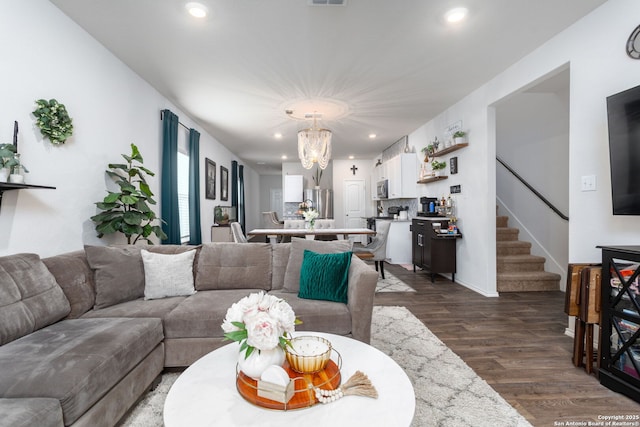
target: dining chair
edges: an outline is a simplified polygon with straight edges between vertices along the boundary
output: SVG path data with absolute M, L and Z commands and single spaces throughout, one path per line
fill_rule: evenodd
M 264 225 L 265 223 L 265 228 L 283 228 L 284 224 L 283 221 L 280 221 L 277 216 L 276 212 L 272 211 L 268 211 L 266 212 L 262 212 L 263 219 Z
M 363 259 L 368 259 L 375 262 L 375 269 L 380 272 L 382 279 L 384 279 L 384 261 L 386 258 L 386 250 L 387 240 L 391 222 L 389 221 L 379 221 L 376 222 L 376 234 L 371 243 L 366 246 L 362 246 L 354 244 L 353 249 L 353 253 Z
M 248 243 L 248 241 L 246 237 L 243 232 L 241 225 L 237 222 L 232 222 L 230 225 L 233 239 L 235 243 Z
M 315 222 L 314 228 L 320 230 L 328 229 L 332 229 L 336 228 L 334 219 L 316 219 Z M 316 236 L 316 240 L 336 240 L 338 239 L 337 235 L 320 235 Z

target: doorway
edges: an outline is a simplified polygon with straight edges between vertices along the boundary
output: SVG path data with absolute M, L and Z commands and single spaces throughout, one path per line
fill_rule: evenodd
M 560 274 L 560 288 L 564 287 L 567 275 L 569 230 L 567 217 L 569 213 L 569 104 L 570 71 L 568 64 L 521 90 L 507 97 L 495 104 L 496 166 L 496 199 L 499 215 L 508 217 L 508 228 L 519 228 L 519 240 L 531 243 L 531 254 L 545 258 L 545 271 Z M 533 188 L 562 214 L 555 213 L 545 202 L 526 186 L 523 181 Z
M 345 180 L 343 183 L 344 207 L 345 218 L 344 220 L 345 228 L 363 228 L 366 224 L 366 189 L 364 180 Z M 348 238 L 354 242 L 358 242 L 366 244 L 366 236 L 351 236 Z

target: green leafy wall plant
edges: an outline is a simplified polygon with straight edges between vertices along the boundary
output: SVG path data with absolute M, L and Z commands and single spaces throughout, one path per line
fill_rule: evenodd
M 121 154 L 127 164 L 109 164 L 106 173 L 120 186 L 120 192 L 109 192 L 102 202 L 97 202 L 95 206 L 104 211 L 90 218 L 96 223 L 96 229 L 99 239 L 106 234 L 122 233 L 126 236 L 128 244 L 134 244 L 141 239 L 153 244 L 148 238 L 153 235 L 162 240 L 167 238 L 160 225 L 158 225 L 159 220 L 149 206 L 156 204 L 146 179 L 146 175 L 155 176 L 153 172 L 142 166 L 143 159 L 136 145 L 131 144 L 131 155 Z
M 67 111 L 65 106 L 54 99 L 47 100 L 43 99 L 36 100 L 36 109 L 32 112 L 36 119 L 36 124 L 44 137 L 49 139 L 54 144 L 64 144 L 67 139 L 72 136 L 73 130 L 73 125 L 72 120 Z

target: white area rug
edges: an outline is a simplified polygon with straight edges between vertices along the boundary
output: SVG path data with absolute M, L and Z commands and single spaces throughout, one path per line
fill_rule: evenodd
M 412 426 L 419 427 L 531 427 L 529 423 L 494 390 L 420 322 L 410 311 L 403 307 L 384 307 L 376 306 L 373 313 L 372 332 L 372 345 L 392 357 L 405 371 L 413 383 L 416 397 L 416 409 Z M 163 374 L 161 384 L 143 399 L 124 421 L 122 425 L 128 427 L 155 427 L 162 426 L 162 409 L 167 392 L 179 374 L 175 373 Z M 310 419 L 309 427 L 314 425 Z
M 379 276 L 376 288 L 376 292 L 416 292 L 414 289 L 393 275 L 388 272 L 385 272 L 385 279 L 383 279 Z

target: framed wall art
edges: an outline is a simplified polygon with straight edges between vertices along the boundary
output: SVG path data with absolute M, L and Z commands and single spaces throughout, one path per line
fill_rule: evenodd
M 226 167 L 222 166 L 220 168 L 220 200 L 224 201 L 228 201 L 228 170 Z
M 216 163 L 209 159 L 205 158 L 206 164 L 205 162 L 206 176 L 206 183 L 205 187 L 206 199 L 216 200 Z
M 450 172 L 452 175 L 458 173 L 458 158 L 456 157 L 452 157 L 450 160 Z

